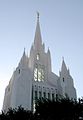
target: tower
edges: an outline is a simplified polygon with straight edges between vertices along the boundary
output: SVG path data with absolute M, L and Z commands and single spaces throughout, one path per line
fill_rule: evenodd
M 50 51 L 49 48 L 47 52 L 45 52 L 45 46 L 42 42 L 39 20 L 39 12 L 37 15 L 37 22 L 35 34 L 34 41 L 31 47 L 30 53 L 30 57 L 26 56 L 25 49 L 24 50 L 23 55 L 15 71 L 14 71 L 9 83 L 7 87 L 6 87 L 4 99 L 3 106 L 3 110 L 6 111 L 7 111 L 9 107 L 16 108 L 21 105 L 23 107 L 26 109 L 27 107 L 29 110 L 33 110 L 35 107 L 35 103 L 37 99 L 46 98 L 50 99 L 51 100 L 55 100 L 57 95 L 59 96 L 60 95 L 64 97 L 66 97 L 67 94 L 69 98 L 76 99 L 76 91 L 74 87 L 73 80 L 69 72 L 69 70 L 67 70 L 65 63 L 63 59 L 61 71 L 59 76 L 52 72 L 51 57 Z
M 76 89 L 75 91 L 73 80 L 70 74 L 69 69 L 67 69 L 64 59 L 63 57 L 62 64 L 60 75 L 60 81 L 62 89 L 62 94 L 65 98 L 65 96 L 70 98 L 70 99 L 74 98 L 75 100 L 76 96 Z

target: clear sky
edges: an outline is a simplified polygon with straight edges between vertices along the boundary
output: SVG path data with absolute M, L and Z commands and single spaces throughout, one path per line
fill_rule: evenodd
M 26 48 L 26 52 L 29 56 L 29 51 L 31 46 L 34 39 L 35 30 L 36 24 L 36 12 L 39 11 L 40 15 L 40 25 L 41 29 L 42 39 L 46 46 L 46 51 L 48 47 L 50 48 L 52 61 L 53 71 L 54 72 L 58 75 L 60 68 L 61 70 L 62 57 L 63 55 L 66 64 L 69 69 L 74 81 L 75 89 L 76 87 L 78 97 L 79 97 L 83 96 L 83 0 L 0 0 L 0 109 L 1 111 L 3 101 L 5 88 L 7 85 L 11 77 L 13 72 L 17 66 L 20 60 L 23 53 L 24 47 Z

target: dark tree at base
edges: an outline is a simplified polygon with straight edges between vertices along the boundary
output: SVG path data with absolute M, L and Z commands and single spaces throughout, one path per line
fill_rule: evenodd
M 79 99 L 78 101 L 74 100 L 73 102 L 73 100 L 69 100 L 68 98 L 64 99 L 56 99 L 56 101 L 51 101 L 47 99 L 38 100 L 36 104 L 36 110 L 34 114 L 32 111 L 26 110 L 24 108 L 20 107 L 17 108 L 19 109 L 11 109 L 11 107 L 7 113 L 2 112 L 0 115 L 0 120 L 21 120 L 19 119 L 24 120 L 83 120 L 83 99 Z

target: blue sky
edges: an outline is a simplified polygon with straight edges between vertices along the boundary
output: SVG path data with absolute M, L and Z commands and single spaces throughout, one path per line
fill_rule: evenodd
M 11 77 L 13 72 L 17 66 L 20 60 L 23 53 L 24 47 L 26 48 L 26 52 L 29 56 L 29 51 L 31 46 L 34 39 L 35 30 L 36 24 L 36 12 L 39 11 L 40 15 L 40 25 L 41 29 L 42 39 L 46 46 L 46 51 L 48 47 L 50 48 L 52 61 L 53 71 L 54 72 L 58 75 L 60 68 L 61 70 L 62 56 L 64 56 L 65 62 L 67 66 L 70 70 L 70 72 L 74 80 L 74 84 L 76 89 L 77 89 L 77 93 L 78 97 L 79 97 L 83 96 L 83 67 L 83 0 L 0 0 L 0 109 L 1 111 L 4 95 L 4 91 Z

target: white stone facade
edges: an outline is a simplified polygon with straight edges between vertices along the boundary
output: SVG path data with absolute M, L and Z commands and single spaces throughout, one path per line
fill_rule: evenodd
M 6 88 L 5 93 L 3 105 L 3 110 L 7 111 L 9 107 L 15 108 L 21 105 L 23 107 L 26 109 L 27 108 L 30 110 L 32 110 L 35 104 L 34 104 L 36 99 L 47 98 L 51 100 L 55 99 L 58 94 L 59 97 L 62 96 L 64 97 L 67 96 L 71 99 L 76 99 L 76 91 L 74 87 L 73 80 L 68 70 L 64 61 L 63 59 L 60 74 L 58 77 L 55 73 L 52 72 L 51 59 L 50 51 L 49 48 L 47 52 L 45 52 L 45 46 L 46 45 L 42 44 L 42 39 L 40 29 L 39 21 L 39 17 L 38 15 L 37 22 L 37 23 L 35 35 L 34 42 L 32 45 L 30 52 L 30 57 L 26 56 L 25 51 L 25 49 L 21 59 L 18 66 L 14 72 L 10 80 L 9 84 Z

